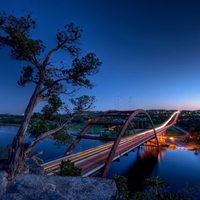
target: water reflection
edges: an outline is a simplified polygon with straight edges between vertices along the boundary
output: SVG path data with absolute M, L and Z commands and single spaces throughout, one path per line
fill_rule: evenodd
M 145 178 L 158 176 L 165 179 L 170 185 L 171 191 L 175 191 L 179 190 L 184 187 L 186 180 L 192 186 L 196 186 L 200 181 L 200 171 L 199 167 L 200 159 L 200 154 L 195 153 L 195 151 L 189 151 L 185 149 L 174 149 L 160 148 L 158 151 L 158 148 L 141 146 L 141 147 L 130 153 L 126 156 L 122 157 L 119 162 L 114 162 L 111 166 L 108 173 L 108 179 L 115 173 L 121 175 L 126 176 L 128 180 L 128 187 L 131 192 L 144 190 L 143 180 L 144 182 Z M 62 156 L 66 150 L 67 146 L 62 147 L 59 149 L 52 144 L 55 143 L 51 140 L 47 140 L 40 144 L 36 147 L 35 151 L 41 150 L 45 153 L 40 156 L 45 160 L 48 160 L 54 158 Z M 19 127 L 7 126 L 0 126 L 0 146 L 4 146 L 11 143 L 13 138 L 17 131 Z M 82 140 L 74 151 L 79 151 L 99 145 L 101 141 Z
M 188 182 L 190 186 L 197 186 L 200 182 L 199 163 L 200 159 L 200 155 L 195 153 L 194 151 L 190 151 L 181 149 L 174 149 L 160 148 L 160 149 L 153 147 L 145 147 L 143 146 L 133 152 L 129 153 L 128 157 L 121 157 L 120 162 L 116 162 L 111 165 L 108 175 L 108 179 L 115 173 L 126 177 L 128 181 L 128 185 L 129 191 L 133 192 L 138 191 L 142 191 L 144 188 L 144 181 L 146 178 L 158 176 L 165 179 L 170 185 L 169 191 L 174 192 L 179 190 L 184 187 L 186 182 Z
M 128 187 L 130 191 L 134 192 L 143 190 L 144 186 L 143 182 L 144 182 L 145 178 L 149 177 L 152 173 L 152 172 L 159 161 L 159 149 L 154 147 L 146 147 L 142 146 L 129 153 L 128 157 L 123 157 L 121 158 L 119 163 L 113 163 L 110 168 L 108 175 L 108 178 L 110 178 L 114 172 L 115 173 L 122 175 L 126 177 L 128 181 Z
M 158 161 L 159 148 L 144 147 L 140 147 L 137 151 L 136 156 L 137 162 L 134 163 L 126 172 L 126 176 L 128 179 L 128 187 L 130 191 L 140 191 L 144 188 L 144 184 L 143 183 L 146 177 L 149 177 L 151 174 Z
M 45 161 L 49 161 L 53 159 L 59 158 L 64 155 L 65 152 L 69 146 L 69 145 L 58 147 L 54 145 L 54 141 L 50 139 L 48 139 L 37 145 L 33 151 L 41 151 L 44 153 L 38 156 L 38 157 L 42 158 Z M 6 146 L 7 144 L 11 144 L 13 139 L 19 128 L 18 126 L 0 126 L 0 146 Z M 75 149 L 74 149 L 73 153 L 86 150 L 87 149 L 97 146 L 104 143 L 102 141 L 94 140 L 90 140 L 82 139 Z M 26 138 L 26 142 L 33 140 L 33 138 Z

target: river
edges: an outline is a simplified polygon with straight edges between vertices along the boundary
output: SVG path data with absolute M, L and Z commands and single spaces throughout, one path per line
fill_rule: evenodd
M 158 176 L 165 179 L 170 185 L 170 190 L 175 191 L 179 190 L 184 187 L 186 182 L 188 182 L 190 186 L 195 186 L 200 183 L 200 171 L 199 167 L 200 163 L 200 153 L 196 154 L 194 151 L 190 151 L 184 148 L 176 149 L 160 148 L 158 151 L 158 148 L 141 146 L 141 147 L 130 153 L 126 156 L 122 157 L 119 162 L 114 162 L 111 166 L 108 173 L 108 178 L 111 178 L 113 174 L 117 174 L 122 175 L 127 177 L 129 190 L 133 192 L 136 191 L 142 191 L 144 188 L 143 182 L 145 178 Z M 47 140 L 40 144 L 36 147 L 35 151 L 40 150 L 44 151 L 40 157 L 46 161 L 55 158 L 61 157 L 67 149 L 67 145 L 58 149 L 54 144 L 53 140 Z M 0 126 L 0 146 L 4 146 L 7 144 L 11 143 L 12 140 L 18 129 L 18 127 L 12 126 Z M 78 151 L 93 147 L 97 145 L 101 144 L 101 142 L 96 140 L 83 140 L 77 147 L 74 151 Z

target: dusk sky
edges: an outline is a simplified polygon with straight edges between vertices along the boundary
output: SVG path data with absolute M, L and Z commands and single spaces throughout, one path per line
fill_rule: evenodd
M 25 15 L 27 10 L 32 12 L 32 17 L 38 22 L 38 28 L 32 32 L 34 39 L 42 39 L 46 48 L 46 52 L 56 45 L 56 38 L 57 28 L 62 29 L 63 26 L 71 22 L 83 28 L 83 36 L 81 40 L 81 47 L 86 52 L 94 52 L 103 63 L 98 74 L 92 77 L 91 79 L 95 86 L 92 90 L 83 89 L 76 93 L 76 98 L 82 94 L 93 95 L 97 98 L 95 110 L 104 110 L 117 109 L 121 110 L 134 109 L 181 109 L 193 110 L 200 109 L 200 0 L 56 0 L 0 0 L 0 11 L 13 12 L 14 15 L 19 16 Z M 24 112 L 33 89 L 33 85 L 29 85 L 22 87 L 17 84 L 20 74 L 21 69 L 25 64 L 10 59 L 8 47 L 0 50 L 0 94 L 0 113 L 20 114 Z M 70 60 L 67 60 L 62 52 L 54 57 L 56 63 L 61 59 L 70 64 Z M 35 110 L 38 111 L 40 106 Z

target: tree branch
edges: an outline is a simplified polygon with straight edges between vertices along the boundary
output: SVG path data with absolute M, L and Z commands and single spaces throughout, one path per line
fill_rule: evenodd
M 59 45 L 51 50 L 50 50 L 45 59 L 43 63 L 43 66 L 46 67 L 48 63 L 50 58 L 54 52 L 55 52 L 61 48 L 63 44 L 61 44 Z
M 33 147 L 34 147 L 43 141 L 50 137 L 50 135 L 51 135 L 60 130 L 64 128 L 75 116 L 79 114 L 78 112 L 76 113 L 74 113 L 71 118 L 64 123 L 60 126 L 56 128 L 46 132 L 41 135 L 34 140 L 35 141 L 30 142 L 30 146 Z

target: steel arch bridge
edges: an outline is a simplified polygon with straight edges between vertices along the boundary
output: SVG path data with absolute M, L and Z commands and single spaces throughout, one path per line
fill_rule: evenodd
M 83 139 L 103 140 L 106 141 L 113 141 L 113 144 L 108 155 L 107 159 L 103 168 L 103 172 L 102 177 L 106 177 L 108 171 L 110 166 L 121 139 L 124 135 L 131 132 L 132 134 L 136 134 L 136 126 L 137 122 L 143 123 L 143 127 L 142 127 L 144 130 L 144 126 L 148 129 L 153 129 L 154 133 L 154 137 L 156 140 L 155 146 L 159 147 L 158 139 L 157 136 L 155 128 L 152 120 L 148 113 L 145 110 L 141 109 L 137 109 L 139 110 L 129 111 L 123 111 L 111 110 L 107 111 L 92 119 L 79 134 L 76 138 L 71 144 L 65 153 L 65 155 L 67 155 L 71 153 L 75 148 L 82 138 Z M 87 134 L 90 129 L 95 126 L 111 127 L 110 130 L 117 129 L 117 133 L 115 137 L 105 137 L 104 135 L 96 136 L 92 136 Z

